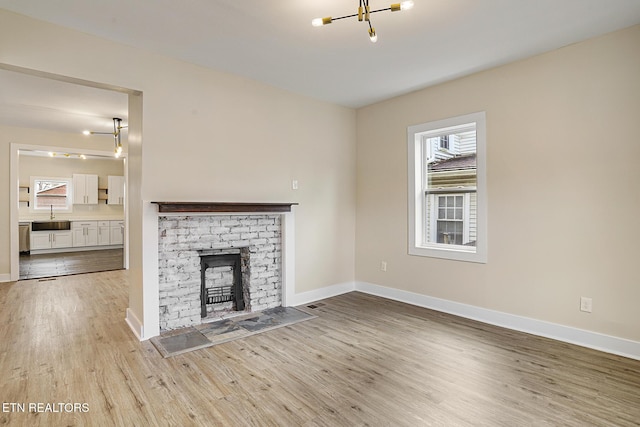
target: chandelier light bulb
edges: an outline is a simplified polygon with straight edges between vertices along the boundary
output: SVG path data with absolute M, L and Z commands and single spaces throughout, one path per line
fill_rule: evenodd
M 369 31 L 369 36 L 372 43 L 376 43 L 377 41 L 377 35 L 374 28 L 371 28 Z
M 407 1 L 405 1 L 401 2 L 400 7 L 401 10 L 408 10 L 414 7 L 414 2 L 409 0 Z
M 332 24 L 332 18 L 330 17 L 326 17 L 324 18 L 316 18 L 312 20 L 312 25 L 315 27 L 317 27 L 330 24 L 331 22 Z

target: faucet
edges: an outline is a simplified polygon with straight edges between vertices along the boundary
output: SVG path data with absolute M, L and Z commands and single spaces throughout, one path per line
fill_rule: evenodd
M 53 220 L 55 217 L 53 213 L 53 205 L 50 205 L 51 210 L 50 213 L 51 211 L 50 215 L 50 219 Z

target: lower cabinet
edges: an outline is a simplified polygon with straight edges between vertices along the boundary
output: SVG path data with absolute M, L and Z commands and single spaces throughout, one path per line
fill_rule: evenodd
M 42 231 L 34 232 L 32 231 L 30 235 L 30 249 L 33 250 L 45 249 L 64 248 L 72 247 L 73 245 L 72 231 Z
M 112 244 L 110 242 L 110 233 L 111 235 L 110 226 L 110 221 L 97 221 L 98 233 L 98 245 L 101 246 Z
M 71 221 L 71 230 L 43 231 L 30 231 L 30 250 L 33 251 L 57 249 L 63 249 L 68 248 L 68 250 L 54 251 L 44 251 L 47 252 L 61 252 L 72 251 L 76 248 L 87 247 L 89 250 L 100 249 L 99 246 L 105 246 L 105 250 L 112 246 L 124 244 L 124 221 L 120 220 L 92 221 Z
M 110 244 L 114 245 L 119 244 L 117 245 L 123 244 L 124 240 L 124 221 L 110 221 Z
M 71 226 L 73 235 L 73 247 L 94 246 L 98 246 L 98 225 L 97 221 L 73 221 Z

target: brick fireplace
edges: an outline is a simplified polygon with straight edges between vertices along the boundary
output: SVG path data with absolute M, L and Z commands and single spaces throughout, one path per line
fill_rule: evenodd
M 159 206 L 158 229 L 159 324 L 161 332 L 211 321 L 237 313 L 237 304 L 229 300 L 218 303 L 217 298 L 208 298 L 209 304 L 204 307 L 202 286 L 216 286 L 219 282 L 220 292 L 230 286 L 230 280 L 236 281 L 241 278 L 241 291 L 243 295 L 240 313 L 258 311 L 283 305 L 283 229 L 282 212 L 290 211 L 291 204 L 276 205 L 272 204 L 183 203 L 156 202 Z M 239 254 L 241 271 L 236 273 L 235 280 L 229 268 L 215 264 L 204 273 L 202 260 L 225 254 Z

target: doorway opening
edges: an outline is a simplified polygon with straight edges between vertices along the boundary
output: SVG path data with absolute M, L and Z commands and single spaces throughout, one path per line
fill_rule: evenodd
M 74 153 L 69 149 L 63 154 L 49 146 L 47 151 L 33 149 L 19 149 L 18 156 L 19 212 L 19 279 L 23 280 L 124 269 L 124 195 L 126 191 L 124 178 L 125 166 L 124 160 L 107 153 L 100 155 L 96 153 L 89 155 L 76 148 L 82 154 Z
M 128 152 L 131 148 L 129 138 L 123 140 L 125 150 L 118 160 L 114 158 L 112 138 L 82 134 L 84 130 L 99 130 L 96 120 L 112 125 L 113 117 L 133 118 L 134 151 L 139 155 L 141 147 L 141 92 L 0 63 L 0 76 L 33 82 L 43 95 L 41 101 L 33 91 L 25 95 L 31 102 L 42 102 L 39 108 L 29 105 L 42 119 L 31 124 L 17 120 L 0 125 L 13 126 L 17 136 L 10 149 L 10 280 L 84 273 L 94 271 L 129 268 L 129 190 L 132 174 L 134 183 L 139 182 L 141 164 L 128 160 Z M 104 100 L 104 109 L 98 112 L 87 107 L 100 104 Z M 100 162 L 112 164 L 91 169 Z M 97 185 L 93 195 L 87 188 Z M 117 108 L 112 106 L 117 97 Z M 79 195 L 78 191 L 85 191 L 85 195 Z M 119 185 L 123 190 L 114 190 Z M 21 92 L 16 92 L 17 100 Z M 31 145 L 34 141 L 41 145 Z

